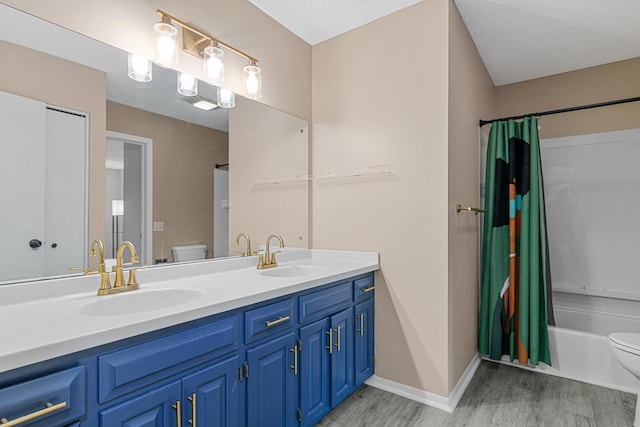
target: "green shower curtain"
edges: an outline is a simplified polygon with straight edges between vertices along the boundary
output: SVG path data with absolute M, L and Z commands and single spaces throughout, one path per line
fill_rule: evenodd
M 493 122 L 490 132 L 487 153 L 486 181 L 480 317 L 479 352 L 493 359 L 499 359 L 505 354 L 521 363 L 536 365 L 541 361 L 551 365 L 547 324 L 547 299 L 550 287 L 546 230 L 537 118 L 528 116 L 521 122 L 510 120 Z

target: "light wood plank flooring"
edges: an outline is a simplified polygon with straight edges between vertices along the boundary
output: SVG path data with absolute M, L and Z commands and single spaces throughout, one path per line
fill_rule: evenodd
M 342 403 L 322 420 L 317 426 L 347 427 L 366 426 L 510 426 L 553 426 L 568 427 L 573 426 L 632 427 L 636 402 L 635 394 L 626 393 L 491 362 L 482 361 L 455 411 L 451 414 L 372 387 L 364 386 Z

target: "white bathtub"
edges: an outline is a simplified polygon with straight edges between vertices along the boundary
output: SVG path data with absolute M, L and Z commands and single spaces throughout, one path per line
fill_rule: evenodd
M 549 335 L 552 366 L 541 363 L 537 368 L 509 362 L 508 357 L 504 356 L 502 362 L 523 368 L 636 394 L 638 390 L 637 380 L 619 365 L 609 347 L 607 335 L 612 332 L 623 331 L 640 333 L 640 312 L 635 305 L 637 301 L 630 302 L 603 298 L 593 298 L 581 295 L 554 293 L 554 312 L 556 316 L 556 327 L 549 327 Z

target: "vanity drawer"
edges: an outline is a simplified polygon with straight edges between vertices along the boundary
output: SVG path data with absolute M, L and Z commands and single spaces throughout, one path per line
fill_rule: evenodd
M 211 323 L 140 344 L 98 357 L 99 395 L 99 402 L 103 403 L 180 372 L 200 363 L 217 357 L 238 349 L 240 337 L 240 316 L 234 315 Z
M 357 303 L 373 298 L 375 286 L 374 285 L 374 273 L 370 273 L 365 276 L 359 277 L 354 280 L 354 299 L 356 303 Z
M 295 323 L 295 314 L 294 299 L 290 298 L 276 303 L 271 304 L 251 310 L 245 311 L 245 343 L 250 343 L 271 335 L 274 333 L 278 333 L 292 327 Z
M 86 406 L 86 371 L 84 366 L 79 366 L 18 384 L 0 390 L 0 419 L 5 418 L 10 422 L 30 414 L 42 414 L 27 425 L 53 427 L 66 425 L 84 415 Z
M 300 324 L 326 316 L 331 315 L 345 308 L 348 308 L 352 303 L 352 294 L 351 281 L 345 281 L 338 285 L 299 297 L 300 311 Z

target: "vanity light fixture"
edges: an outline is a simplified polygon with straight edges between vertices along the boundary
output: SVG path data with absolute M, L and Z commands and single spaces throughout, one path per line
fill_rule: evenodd
M 128 56 L 128 76 L 132 79 L 136 81 L 143 82 L 148 82 L 152 80 L 152 66 L 151 61 L 145 58 L 138 55 L 129 53 Z
M 161 16 L 161 22 L 155 26 L 157 32 L 161 33 L 168 37 L 170 32 L 177 37 L 177 30 L 175 26 L 181 26 L 182 51 L 203 59 L 204 80 L 219 87 L 224 80 L 225 67 L 224 62 L 224 51 L 230 51 L 248 60 L 249 64 L 243 68 L 244 82 L 247 96 L 253 99 L 260 99 L 262 95 L 262 80 L 261 71 L 256 58 L 197 29 L 168 13 L 158 9 L 157 13 Z M 167 38 L 162 42 L 163 46 L 171 46 Z M 177 49 L 174 49 L 175 63 L 177 63 Z M 231 104 L 235 105 L 235 99 L 227 99 Z M 167 25 L 174 29 L 175 33 L 170 30 Z M 158 49 L 162 45 L 159 41 L 157 45 Z M 224 102 L 225 106 L 230 103 Z M 158 61 L 159 65 L 164 64 Z
M 188 74 L 182 72 L 178 72 L 177 85 L 177 92 L 184 96 L 194 96 L 198 94 L 198 82 L 196 78 Z
M 178 31 L 176 27 L 172 25 L 170 16 L 166 15 L 161 15 L 161 21 L 154 25 L 154 29 L 156 36 L 156 41 L 154 62 L 161 66 L 171 68 L 176 66 L 178 62 L 178 48 L 177 37 Z

